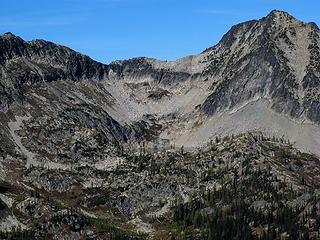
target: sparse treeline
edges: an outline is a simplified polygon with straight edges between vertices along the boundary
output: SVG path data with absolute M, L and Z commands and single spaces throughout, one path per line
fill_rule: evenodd
M 178 197 L 173 203 L 173 219 L 177 226 L 177 237 L 184 239 L 259 239 L 263 240 L 280 239 L 311 239 L 310 231 L 313 235 L 313 240 L 320 236 L 319 197 L 314 196 L 305 203 L 295 203 L 296 199 L 303 196 L 303 192 L 293 190 L 291 183 L 287 183 L 285 179 L 280 179 L 272 173 L 270 166 L 263 169 L 256 165 L 255 160 L 259 157 L 253 153 L 234 151 L 232 156 L 236 158 L 242 157 L 241 165 L 237 170 L 227 165 L 220 169 L 223 160 L 215 155 L 216 146 L 226 141 L 232 140 L 234 136 L 223 138 L 219 137 L 209 143 L 210 158 L 213 163 L 210 168 L 202 173 L 201 181 L 224 181 L 221 186 L 199 192 L 190 203 L 182 203 Z M 267 144 L 261 144 L 262 151 L 266 149 L 273 153 L 272 161 L 293 171 L 292 167 L 302 167 L 302 161 L 314 156 L 300 153 L 291 153 L 291 143 L 283 138 L 267 137 L 262 134 L 248 134 L 249 139 L 254 143 L 259 141 Z M 299 184 L 305 185 L 304 176 Z M 274 143 L 285 144 L 280 146 Z M 219 165 L 219 171 L 215 169 Z
M 238 175 L 229 183 L 218 189 L 210 190 L 196 196 L 194 200 L 189 203 L 184 204 L 176 201 L 173 208 L 173 219 L 181 229 L 186 229 L 184 237 L 194 237 L 200 239 L 261 239 L 265 240 L 278 239 L 286 235 L 291 239 L 309 239 L 309 229 L 305 226 L 309 217 L 313 214 L 318 219 L 312 228 L 319 229 L 320 225 L 319 217 L 316 216 L 316 209 L 311 212 L 304 212 L 304 207 L 291 207 L 282 201 L 293 199 L 297 197 L 295 192 L 283 185 L 276 188 L 272 186 L 269 173 L 244 171 L 244 180 L 237 180 Z M 258 198 L 262 204 L 266 206 L 254 206 L 259 204 Z M 273 182 L 278 180 L 273 178 Z
M 54 236 L 49 232 L 56 232 L 62 230 L 69 232 L 79 233 L 79 236 L 82 236 L 82 239 L 99 239 L 122 240 L 134 240 L 145 239 L 145 236 L 141 234 L 137 234 L 117 227 L 105 219 L 92 218 L 86 217 L 80 214 L 74 209 L 70 208 L 63 214 L 57 214 L 52 217 L 48 222 L 48 224 L 43 225 L 43 222 L 34 222 L 32 227 L 29 229 L 14 228 L 9 232 L 0 232 L 0 239 L 16 240 L 37 239 L 50 239 Z

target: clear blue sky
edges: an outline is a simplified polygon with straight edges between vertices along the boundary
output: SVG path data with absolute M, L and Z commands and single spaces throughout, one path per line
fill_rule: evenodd
M 261 18 L 266 15 L 273 9 L 283 10 L 306 22 L 312 21 L 320 25 L 320 0 L 314 0 L 190 0 L 10 0 L 1 2 L 0 29 L 2 33 L 9 31 L 27 40 L 38 38 L 52 41 L 70 47 L 99 61 L 107 63 L 113 60 L 130 58 L 140 56 L 152 57 L 164 60 L 172 60 L 184 56 L 198 53 L 217 43 L 225 32 L 234 24 L 248 20 Z

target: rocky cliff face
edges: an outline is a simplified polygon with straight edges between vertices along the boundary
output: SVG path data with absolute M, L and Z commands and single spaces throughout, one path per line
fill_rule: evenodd
M 233 108 L 238 104 L 256 98 L 265 98 L 270 100 L 272 107 L 276 112 L 288 114 L 291 117 L 311 120 L 312 122 L 319 123 L 319 91 L 316 90 L 319 86 L 319 78 L 315 77 L 320 73 L 315 58 L 319 58 L 319 30 L 315 24 L 305 24 L 295 19 L 286 13 L 282 12 L 274 11 L 260 21 L 253 21 L 235 26 L 227 33 L 219 44 L 214 48 L 209 50 L 211 59 L 226 58 L 221 64 L 218 64 L 218 73 L 213 72 L 213 76 L 220 74 L 222 78 L 215 87 L 213 85 L 213 92 L 203 104 L 204 111 L 209 114 L 213 114 L 220 109 L 228 107 Z M 214 70 L 215 64 L 208 71 Z
M 14 100 L 23 101 L 23 93 L 21 90 L 21 85 L 29 85 L 44 82 L 50 82 L 58 80 L 68 80 L 77 81 L 87 79 L 103 79 L 105 71 L 105 66 L 92 60 L 88 57 L 80 54 L 68 48 L 49 42 L 41 40 L 35 40 L 30 42 L 26 42 L 20 38 L 10 33 L 6 33 L 0 37 L 0 59 L 1 73 L 0 78 L 1 94 L 0 105 L 1 109 L 7 108 Z

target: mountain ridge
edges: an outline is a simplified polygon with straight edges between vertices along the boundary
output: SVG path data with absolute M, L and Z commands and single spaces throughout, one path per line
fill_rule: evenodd
M 52 88 L 50 98 L 58 102 L 63 101 L 62 105 L 74 107 L 65 97 L 70 94 L 76 96 L 77 101 L 97 109 L 102 109 L 109 117 L 127 130 L 133 125 L 139 129 L 134 135 L 146 136 L 152 131 L 152 140 L 157 138 L 174 143 L 184 144 L 182 131 L 191 139 L 193 135 L 201 132 L 210 121 L 218 115 L 235 112 L 259 101 L 268 102 L 265 106 L 267 113 L 269 108 L 276 113 L 285 115 L 292 121 L 309 122 L 317 126 L 320 122 L 319 80 L 320 70 L 318 59 L 320 42 L 319 37 L 319 29 L 312 23 L 303 23 L 285 12 L 274 10 L 262 19 L 249 21 L 235 25 L 227 32 L 217 44 L 197 55 L 188 56 L 174 61 L 164 61 L 143 57 L 117 61 L 107 64 L 97 62 L 69 48 L 43 40 L 25 41 L 9 32 L 0 37 L 1 76 L 0 81 L 0 109 L 8 110 L 12 104 L 31 104 L 38 108 L 45 103 L 39 101 L 48 97 L 44 91 L 41 97 L 35 98 L 39 87 Z M 258 129 L 243 129 L 243 131 L 261 130 L 258 124 L 252 123 Z M 218 133 L 203 136 L 205 142 Z M 156 131 L 143 129 L 146 125 L 155 127 Z M 229 126 L 224 132 L 235 131 Z M 292 141 L 299 141 L 297 133 Z M 130 137 L 126 136 L 122 138 L 126 143 Z M 80 96 L 76 91 L 87 92 Z M 260 108 L 264 104 L 256 103 Z M 277 129 L 278 125 L 269 127 Z M 64 90 L 58 88 L 64 85 Z M 51 108 L 48 102 L 47 109 Z M 71 82 L 78 83 L 74 86 Z M 101 114 L 96 112 L 97 117 Z

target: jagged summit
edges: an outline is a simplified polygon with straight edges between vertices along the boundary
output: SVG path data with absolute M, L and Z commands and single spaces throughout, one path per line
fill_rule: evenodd
M 0 34 L 0 39 L 1 45 L 8 44 L 13 45 L 11 46 L 18 45 L 24 42 L 24 40 L 20 37 L 10 32 L 7 32 L 5 33 L 1 35 Z M 3 48 L 5 46 L 2 46 L 2 49 L 0 53 L 6 50 L 7 49 Z
M 13 33 L 9 32 L 7 32 L 1 35 L 0 36 L 1 37 L 16 37 Z
M 275 18 L 290 19 L 296 19 L 287 12 L 275 9 L 271 11 L 266 17 L 267 18 Z
M 318 25 L 314 22 L 303 22 L 300 20 L 296 18 L 289 13 L 284 11 L 278 10 L 272 10 L 267 16 L 262 19 L 273 19 L 276 23 L 280 25 L 284 23 L 286 24 L 287 23 L 294 22 L 300 24 L 310 25 L 315 28 L 319 30 L 319 29 Z

